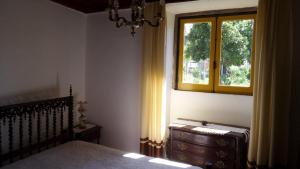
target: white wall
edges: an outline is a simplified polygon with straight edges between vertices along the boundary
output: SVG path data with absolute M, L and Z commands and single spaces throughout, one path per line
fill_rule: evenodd
M 170 120 L 172 121 L 178 118 L 182 118 L 198 120 L 204 120 L 214 122 L 236 125 L 250 127 L 253 100 L 252 102 L 252 96 L 233 95 L 225 94 L 206 93 L 196 92 L 180 91 L 171 89 L 171 86 L 173 74 L 173 64 L 175 63 L 173 50 L 174 38 L 175 15 L 181 13 L 196 12 L 213 10 L 239 8 L 252 7 L 257 6 L 257 0 L 199 0 L 197 1 L 168 4 L 167 7 L 167 31 L 168 29 L 167 38 L 168 42 L 167 49 L 167 77 L 168 85 L 167 85 L 169 93 L 168 102 L 170 107 L 168 109 L 170 113 Z
M 86 89 L 88 105 L 88 116 L 91 121 L 103 126 L 102 138 L 101 143 L 108 146 L 128 151 L 139 152 L 140 124 L 140 90 L 141 63 L 142 41 L 141 32 L 138 32 L 134 38 L 131 36 L 128 28 L 116 28 L 114 24 L 108 20 L 107 12 L 93 14 L 88 16 L 87 23 L 87 44 L 86 75 Z M 121 13 L 123 15 L 128 13 L 126 10 Z
M 56 4 L 48 0 L 1 0 L 0 3 L 0 98 L 0 104 L 8 104 L 26 101 L 43 97 L 55 96 L 59 95 L 64 96 L 68 95 L 69 84 L 73 84 L 74 93 L 78 99 L 85 99 L 85 81 L 84 77 L 85 71 L 85 40 L 86 34 L 85 25 L 86 19 L 85 15 Z

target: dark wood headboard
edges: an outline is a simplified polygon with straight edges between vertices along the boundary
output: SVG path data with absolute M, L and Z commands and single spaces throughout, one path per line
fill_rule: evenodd
M 70 95 L 67 97 L 57 98 L 45 100 L 0 107 L 0 166 L 7 163 L 11 163 L 17 160 L 41 151 L 68 141 L 73 140 L 73 122 L 74 124 L 72 87 L 70 87 Z

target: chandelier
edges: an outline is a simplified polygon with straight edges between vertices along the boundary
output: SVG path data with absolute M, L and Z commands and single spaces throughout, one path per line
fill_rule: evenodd
M 109 0 L 109 20 L 115 22 L 116 27 L 119 28 L 123 26 L 128 27 L 131 29 L 131 33 L 133 37 L 134 36 L 136 32 L 136 28 L 137 29 L 143 26 L 145 23 L 153 27 L 158 27 L 160 23 L 163 19 L 161 12 L 158 12 L 156 16 L 153 17 L 155 18 L 150 19 L 146 19 L 144 13 L 146 3 L 145 0 L 132 0 L 131 5 L 131 20 L 126 19 L 125 17 L 119 16 L 118 9 L 119 11 L 119 4 L 118 0 Z M 161 1 L 161 5 L 163 2 L 165 1 Z

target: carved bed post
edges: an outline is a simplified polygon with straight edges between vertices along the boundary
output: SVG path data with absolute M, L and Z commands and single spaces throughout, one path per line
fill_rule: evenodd
M 73 100 L 72 91 L 72 87 L 70 84 L 70 93 L 69 100 L 68 113 L 69 123 L 68 127 L 69 133 L 69 138 L 67 139 L 72 140 L 73 140 L 74 135 L 73 133 L 74 119 L 73 115 L 74 117 L 73 110 Z
M 8 128 L 9 134 L 8 132 L 9 136 L 9 161 L 12 162 L 13 162 L 13 153 L 12 155 L 13 151 L 13 139 L 14 141 L 13 136 L 13 117 L 14 116 L 10 115 L 8 120 L 9 124 Z M 12 113 L 11 111 L 10 113 Z

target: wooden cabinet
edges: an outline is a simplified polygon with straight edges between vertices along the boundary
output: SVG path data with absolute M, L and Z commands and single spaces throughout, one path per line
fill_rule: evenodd
M 167 155 L 169 159 L 181 162 L 187 163 L 205 168 L 210 163 L 213 169 L 246 169 L 246 162 L 248 142 L 248 130 L 244 129 L 245 133 L 239 132 L 228 131 L 228 133 L 219 134 L 217 133 L 203 132 L 194 130 L 197 126 L 187 125 L 183 127 L 179 127 L 173 126 L 169 127 L 170 131 L 169 138 L 167 144 Z
M 98 126 L 94 124 L 88 123 L 86 126 L 86 128 L 79 128 L 77 125 L 74 129 L 75 138 L 76 140 L 80 140 L 90 142 L 94 142 L 96 141 L 98 145 L 100 143 L 101 131 L 101 126 Z

